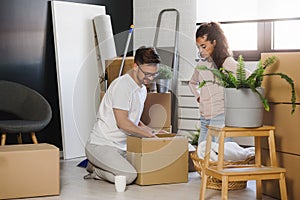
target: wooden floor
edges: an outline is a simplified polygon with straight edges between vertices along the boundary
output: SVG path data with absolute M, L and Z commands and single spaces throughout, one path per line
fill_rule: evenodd
M 166 200 L 170 199 L 175 200 L 199 200 L 200 176 L 195 172 L 189 173 L 189 179 L 188 183 L 172 184 L 145 186 L 131 185 L 127 186 L 126 191 L 122 193 L 115 192 L 114 185 L 100 180 L 84 180 L 83 176 L 87 174 L 84 168 L 77 167 L 78 163 L 84 159 L 62 160 L 61 163 L 61 192 L 60 196 L 40 197 L 29 199 L 36 200 L 93 200 L 105 199 L 118 200 L 151 200 L 155 199 L 160 200 Z M 255 181 L 248 181 L 247 189 L 229 192 L 229 200 L 252 200 L 256 199 L 255 194 Z M 213 200 L 220 199 L 221 195 L 220 191 L 212 190 L 208 189 L 206 193 L 206 199 Z M 263 195 L 263 200 L 272 200 L 272 198 Z

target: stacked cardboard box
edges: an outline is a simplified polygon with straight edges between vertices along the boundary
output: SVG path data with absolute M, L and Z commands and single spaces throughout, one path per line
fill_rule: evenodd
M 175 136 L 175 134 L 166 134 L 164 135 L 160 135 L 159 138 L 142 138 L 127 136 L 127 158 L 133 165 L 137 169 L 138 173 L 136 184 L 143 185 L 164 184 L 169 183 L 173 183 L 188 182 L 188 138 L 181 136 Z
M 123 57 L 117 57 L 115 58 L 106 60 L 105 63 L 106 71 L 108 80 L 107 81 L 107 86 L 109 86 L 113 80 L 119 76 L 119 73 Z M 134 62 L 134 57 L 126 57 L 124 63 L 123 69 L 121 74 L 125 74 L 127 72 L 131 69 L 132 69 Z
M 53 145 L 47 144 L 26 144 L 22 145 L 12 145 L 0 146 L 0 199 L 21 198 L 54 195 L 59 195 L 60 191 L 59 156 L 59 149 Z
M 277 151 L 276 155 L 277 157 L 277 161 L 279 164 L 279 166 L 283 167 L 287 170 L 286 175 L 286 182 L 288 197 L 288 199 L 294 200 L 299 199 L 300 177 L 299 172 L 300 160 L 300 156 L 289 153 L 286 153 Z M 278 180 L 269 180 L 267 181 L 263 181 L 263 193 L 274 198 L 279 199 L 280 199 L 280 195 L 279 184 Z M 262 152 L 262 159 L 266 162 L 263 164 L 268 164 L 270 163 L 269 158 L 269 152 L 267 149 L 263 149 Z
M 147 185 L 167 183 L 187 182 L 188 174 L 188 142 L 187 138 L 181 137 L 169 137 L 175 135 L 168 135 L 168 137 L 152 139 L 154 138 L 144 138 L 128 137 L 127 142 L 127 156 L 129 161 L 135 166 L 138 171 L 138 176 L 136 183 L 140 185 Z M 144 104 L 144 108 L 141 120 L 144 124 L 154 129 L 159 130 L 163 129 L 168 132 L 171 132 L 171 93 L 148 93 Z M 106 69 L 108 76 L 108 86 L 118 76 L 122 58 L 114 58 L 116 59 L 106 61 Z M 123 74 L 132 68 L 134 60 L 133 57 L 128 57 L 125 62 Z
M 144 110 L 141 119 L 143 123 L 153 128 L 158 130 L 162 129 L 171 132 L 171 93 L 148 93 L 144 106 Z M 114 79 L 118 77 L 120 68 L 122 61 L 122 57 L 116 57 L 118 58 L 109 59 L 105 61 L 106 65 L 106 70 L 108 78 L 108 87 Z M 122 75 L 129 71 L 133 67 L 134 61 L 134 57 L 126 57 L 123 68 Z
M 297 189 L 300 187 L 300 177 L 299 173 L 300 159 L 299 138 L 300 138 L 299 130 L 300 118 L 300 106 L 298 105 L 297 104 L 295 113 L 291 116 L 291 106 L 290 102 L 291 96 L 291 90 L 288 84 L 278 76 L 277 77 L 271 76 L 273 77 L 265 77 L 263 84 L 265 90 L 265 94 L 271 105 L 269 112 L 265 112 L 264 117 L 264 124 L 272 125 L 276 126 L 275 135 L 278 165 L 287 169 L 286 176 L 287 190 L 289 199 L 300 199 L 300 190 Z M 300 69 L 299 65 L 300 61 L 300 52 L 291 52 L 287 53 L 263 53 L 261 57 L 264 61 L 267 57 L 275 55 L 279 60 L 275 65 L 267 69 L 267 73 L 272 72 L 281 72 L 291 77 L 294 81 L 298 104 L 300 103 Z M 265 181 L 263 185 L 263 192 L 268 195 L 277 198 L 281 198 L 278 189 L 278 183 L 275 181 Z M 262 144 L 266 151 L 263 154 L 263 158 L 266 163 L 269 162 L 267 158 L 267 153 L 268 147 L 266 146 L 266 142 L 262 141 Z

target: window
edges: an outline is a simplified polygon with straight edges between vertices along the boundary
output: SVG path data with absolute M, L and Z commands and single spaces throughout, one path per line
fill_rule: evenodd
M 279 50 L 296 49 L 300 49 L 300 38 L 299 40 L 300 32 L 300 20 L 290 20 L 288 21 L 277 21 L 273 23 L 273 46 L 272 46 L 274 50 Z
M 214 8 L 214 12 L 211 12 L 211 9 L 203 9 L 204 1 L 202 0 L 198 0 L 197 13 L 198 13 L 197 20 L 199 25 L 203 22 L 216 21 L 220 22 L 228 40 L 230 48 L 233 52 L 235 58 L 242 54 L 247 61 L 258 61 L 262 52 L 296 51 L 300 51 L 300 39 L 298 39 L 300 34 L 300 14 L 299 12 L 300 0 L 273 0 L 275 1 L 268 0 L 264 1 L 254 0 L 244 0 L 241 6 L 241 1 L 235 0 L 228 0 L 224 1 L 216 0 L 205 1 L 205 8 Z M 241 9 L 237 9 L 236 5 L 240 5 Z M 270 9 L 270 4 L 273 7 Z M 215 5 L 211 7 L 210 5 Z
M 257 25 L 256 21 L 251 23 L 246 23 L 226 24 L 221 24 L 221 26 L 226 36 L 231 49 L 234 50 L 256 50 L 258 49 L 257 40 Z
M 243 21 L 221 22 L 221 26 L 228 40 L 230 48 L 233 52 L 235 58 L 242 54 L 247 61 L 256 61 L 260 59 L 260 54 L 263 52 L 269 52 L 292 51 L 300 51 L 300 39 L 298 39 L 300 34 L 300 18 L 294 18 L 290 19 L 275 19 Z

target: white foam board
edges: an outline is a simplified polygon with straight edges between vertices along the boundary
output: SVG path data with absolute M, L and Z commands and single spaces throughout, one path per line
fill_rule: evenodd
M 64 159 L 68 159 L 85 156 L 84 147 L 93 125 L 96 119 L 96 114 L 100 100 L 100 88 L 98 82 L 99 80 L 93 27 L 92 20 L 95 16 L 105 14 L 105 7 L 101 6 L 77 3 L 57 1 L 51 1 L 54 35 L 56 59 L 57 75 L 61 123 L 63 146 L 63 153 Z

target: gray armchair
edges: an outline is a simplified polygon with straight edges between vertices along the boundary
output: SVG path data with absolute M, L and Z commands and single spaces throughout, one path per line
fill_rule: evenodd
M 20 84 L 8 81 L 0 80 L 0 112 L 9 114 L 11 116 L 15 116 L 12 118 L 5 119 L 0 119 L 0 133 L 2 133 L 1 140 L 1 145 L 5 145 L 6 139 L 7 134 L 17 134 L 18 143 L 22 143 L 22 133 L 30 133 L 33 143 L 37 144 L 38 142 L 35 133 L 42 130 L 47 126 L 50 121 L 52 117 L 52 111 L 50 106 L 46 99 L 36 91 L 25 86 Z

